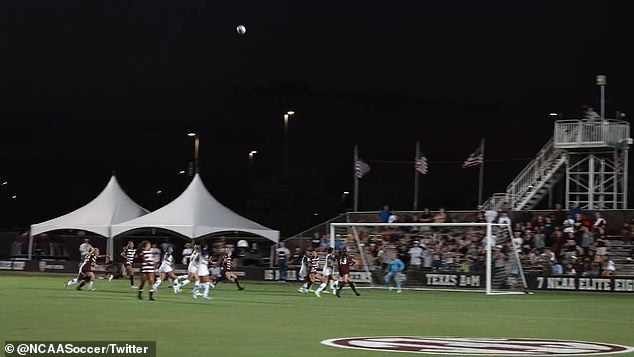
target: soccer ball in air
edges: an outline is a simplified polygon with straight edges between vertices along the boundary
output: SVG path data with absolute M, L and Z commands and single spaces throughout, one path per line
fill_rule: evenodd
M 237 26 L 236 30 L 239 34 L 244 35 L 246 32 L 246 27 L 244 25 L 241 25 Z

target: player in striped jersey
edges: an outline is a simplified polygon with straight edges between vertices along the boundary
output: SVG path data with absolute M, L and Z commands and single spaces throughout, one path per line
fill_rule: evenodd
M 233 265 L 230 248 L 225 247 L 223 253 L 221 253 L 220 261 L 221 267 L 221 272 L 220 276 L 213 283 L 214 287 L 218 283 L 222 281 L 227 280 L 234 282 L 238 288 L 238 290 L 245 290 L 240 284 L 236 272 L 233 271 Z
M 145 240 L 141 243 L 139 247 L 139 256 L 141 259 L 141 282 L 139 286 L 138 295 L 138 299 L 142 301 L 142 294 L 145 283 L 148 282 L 149 292 L 149 298 L 152 302 L 154 300 L 153 295 L 154 291 L 155 269 L 155 264 L 153 258 L 153 254 L 150 241 Z
M 90 248 L 80 268 L 80 275 L 83 279 L 80 284 L 76 289 L 79 290 L 88 282 L 88 289 L 93 291 L 93 283 L 95 279 L 95 275 L 92 269 L 95 266 L 97 258 L 96 250 L 94 248 Z
M 133 241 L 128 241 L 127 245 L 123 249 L 120 255 L 124 258 L 124 263 L 125 269 L 124 276 L 127 276 L 129 279 L 131 288 L 135 288 L 134 283 L 134 279 L 133 262 L 136 255 L 137 251 L 134 247 Z
M 178 278 L 174 272 L 174 264 L 173 247 L 169 246 L 166 251 L 163 257 L 162 262 L 159 268 L 159 277 L 156 281 L 154 286 L 155 290 L 159 287 L 162 281 L 167 277 L 172 283 L 174 293 L 178 293 L 178 284 L 179 286 Z
M 354 265 L 355 263 L 352 257 L 348 255 L 347 250 L 344 246 L 340 251 L 338 255 L 338 260 L 339 272 L 341 279 L 339 283 L 339 286 L 336 292 L 337 297 L 340 297 L 340 293 L 344 286 L 348 284 L 356 295 L 357 296 L 361 295 L 357 292 L 356 287 L 350 276 L 350 267 Z
M 334 252 L 334 248 L 330 246 L 327 250 L 327 254 L 325 259 L 324 266 L 322 270 L 321 277 L 322 282 L 318 288 L 315 292 L 316 297 L 320 297 L 321 292 L 327 287 L 330 281 L 335 281 L 334 272 L 334 265 L 335 261 Z M 333 289 L 334 293 L 337 291 Z
M 177 286 L 176 291 L 180 291 L 182 287 L 188 285 L 191 281 L 195 281 L 195 289 L 199 284 L 199 278 L 197 274 L 198 268 L 198 260 L 200 253 L 201 255 L 200 249 L 200 245 L 194 245 L 192 253 L 190 256 L 188 267 L 188 276 Z

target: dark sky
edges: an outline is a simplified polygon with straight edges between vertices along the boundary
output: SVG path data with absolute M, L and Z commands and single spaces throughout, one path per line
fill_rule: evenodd
M 144 206 L 154 210 L 179 195 L 189 179 L 177 174 L 192 160 L 193 142 L 185 133 L 196 130 L 201 136 L 201 174 L 211 192 L 228 206 L 241 213 L 252 196 L 244 187 L 279 174 L 283 163 L 283 113 L 290 109 L 297 111 L 289 126 L 290 168 L 311 170 L 324 177 L 333 196 L 352 189 L 351 164 L 354 144 L 373 169 L 361 185 L 366 194 L 386 202 L 393 201 L 391 195 L 412 196 L 413 165 L 375 162 L 413 160 L 416 139 L 430 161 L 430 174 L 422 179 L 421 203 L 471 209 L 476 199 L 478 169 L 462 170 L 459 165 L 478 145 L 481 137 L 486 137 L 486 195 L 502 191 L 528 160 L 506 160 L 531 158 L 553 133 L 550 112 L 562 112 L 565 118 L 577 118 L 582 104 L 599 104 L 599 91 L 594 82 L 595 74 L 607 74 L 607 116 L 618 110 L 632 113 L 631 86 L 634 81 L 631 15 L 625 3 L 598 1 L 446 1 L 339 1 L 335 2 L 279 1 L 41 1 L 5 0 L 0 3 L 0 84 L 2 91 L 0 102 L 0 180 L 10 182 L 1 188 L 2 226 L 22 225 L 52 218 L 85 204 L 102 189 L 114 169 L 127 193 Z M 393 192 L 376 192 L 382 182 L 394 182 Z M 255 165 L 248 165 L 248 151 L 258 150 Z M 248 29 L 242 37 L 234 29 L 241 23 Z M 366 209 L 376 209 L 376 201 L 367 201 Z

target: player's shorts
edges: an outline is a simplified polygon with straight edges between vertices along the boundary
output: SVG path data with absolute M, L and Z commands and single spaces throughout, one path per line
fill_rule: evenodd
M 92 266 L 89 264 L 83 264 L 81 268 L 81 272 L 85 274 L 86 273 L 92 272 Z
M 128 266 L 132 267 L 132 262 L 125 261 L 127 262 L 124 263 L 126 267 Z
M 328 267 L 324 267 L 321 274 L 324 276 L 329 276 L 333 274 L 333 272 L 332 268 Z
M 197 274 L 198 270 L 198 268 L 194 266 L 190 266 L 188 269 L 188 273 L 191 274 Z
M 162 264 L 159 268 L 159 273 L 168 273 L 173 271 L 173 268 L 169 265 Z
M 214 268 L 211 268 L 209 269 L 210 275 L 217 277 L 220 276 L 221 272 L 221 269 L 218 267 Z
M 209 276 L 210 274 L 209 270 L 208 268 L 204 266 L 200 266 L 197 270 L 197 275 L 200 276 Z

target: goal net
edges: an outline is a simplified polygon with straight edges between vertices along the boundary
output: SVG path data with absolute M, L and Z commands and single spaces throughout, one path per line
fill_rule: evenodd
M 398 258 L 405 264 L 405 270 L 399 275 L 404 289 L 439 289 L 484 291 L 488 294 L 529 293 L 519 254 L 520 247 L 516 247 L 512 239 L 513 235 L 510 225 L 491 223 L 330 223 L 331 246 L 345 244 L 356 258 L 357 264 L 350 276 L 359 283 L 365 283 L 373 287 L 387 287 L 385 280 L 389 259 Z

